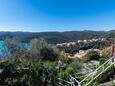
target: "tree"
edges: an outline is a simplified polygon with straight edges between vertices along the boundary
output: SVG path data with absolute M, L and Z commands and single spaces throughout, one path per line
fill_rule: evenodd
M 28 52 L 27 58 L 28 56 L 31 60 L 36 61 L 43 60 L 47 61 L 45 60 L 53 61 L 57 59 L 59 54 L 59 52 L 56 46 L 49 44 L 48 45 L 46 41 L 42 39 L 42 40 L 37 39 L 33 39 L 31 42 L 31 47 L 29 51 Z
M 34 54 L 40 55 L 38 54 L 40 54 L 40 50 L 45 46 L 46 42 L 42 41 L 43 40 L 34 39 L 32 41 L 31 39 L 31 44 L 30 51 Z
M 45 47 L 40 50 L 40 55 L 43 61 L 44 60 L 48 60 L 53 61 L 57 59 L 58 58 L 58 54 L 54 52 L 55 51 L 51 48 L 49 48 Z
M 105 57 L 110 57 L 111 55 L 111 47 L 105 47 L 102 51 L 102 56 Z
M 47 43 L 42 39 L 32 39 L 30 44 L 30 48 L 27 52 L 26 56 L 28 60 L 37 61 L 41 59 L 40 55 L 40 51 L 43 47 L 47 46 Z
M 73 68 L 75 73 L 79 72 L 81 70 L 82 66 L 78 61 L 74 61 L 68 65 L 70 66 L 68 67 L 72 67 Z
M 6 38 L 4 41 L 5 46 L 5 50 L 8 55 L 13 56 L 17 54 L 17 52 L 18 54 L 21 49 L 20 46 L 20 39 L 19 41 L 18 37 L 13 37 L 15 38 Z
M 105 61 L 107 61 L 107 58 L 105 57 L 101 57 L 99 60 L 101 66 Z
M 0 74 L 0 84 L 4 86 L 39 86 L 37 85 L 42 86 L 56 86 L 57 82 L 57 76 L 56 63 L 49 62 L 43 63 L 44 62 L 35 63 L 31 62 L 33 63 L 28 62 L 30 63 L 17 59 L 19 60 L 16 59 L 15 60 L 11 62 L 9 61 L 4 62 L 0 64 L 0 69 L 2 69 L 2 70 Z
M 91 52 L 88 52 L 87 56 L 86 54 L 84 58 L 86 61 L 95 60 L 99 60 L 99 56 L 100 57 L 98 52 L 94 51 L 89 51 Z

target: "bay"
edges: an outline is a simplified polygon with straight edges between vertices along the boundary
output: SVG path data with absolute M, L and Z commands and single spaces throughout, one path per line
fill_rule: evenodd
M 6 56 L 7 52 L 6 53 L 6 48 L 4 43 L 5 42 L 1 40 L 0 43 L 0 57 L 2 57 Z M 20 45 L 21 48 L 29 48 L 30 47 L 30 43 L 21 42 Z

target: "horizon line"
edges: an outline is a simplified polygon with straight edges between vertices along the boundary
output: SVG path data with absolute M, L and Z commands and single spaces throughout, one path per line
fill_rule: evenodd
M 0 32 L 29 32 L 27 33 L 31 32 L 29 33 L 35 33 L 48 32 L 66 32 L 79 31 L 101 31 L 99 32 L 103 31 L 104 32 L 115 31 L 114 29 L 112 30 L 70 30 L 58 31 L 39 31 L 41 32 L 37 31 L 23 31 L 19 30 L 15 31 L 5 31 L 1 30 Z

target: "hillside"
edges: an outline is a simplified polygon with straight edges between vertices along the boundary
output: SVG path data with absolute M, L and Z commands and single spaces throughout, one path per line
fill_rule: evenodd
M 84 30 L 86 31 L 72 31 L 58 32 L 34 32 L 36 33 L 32 32 L 0 32 L 0 38 L 1 40 L 6 38 L 7 37 L 12 37 L 16 36 L 18 37 L 23 41 L 28 41 L 32 39 L 33 38 L 44 38 L 47 42 L 52 43 L 58 43 L 65 42 L 74 41 L 88 39 L 101 37 L 108 38 L 115 38 L 115 33 L 114 29 L 113 31 L 104 32 L 106 31 L 90 31 Z
M 106 34 L 102 35 L 102 37 L 107 38 L 115 38 L 115 30 L 111 30 L 113 31 L 108 31 Z
M 57 43 L 69 41 L 74 41 L 86 39 L 94 38 L 98 37 L 106 32 L 100 31 L 67 31 L 65 32 L 41 32 L 37 33 L 36 31 L 36 33 L 28 32 L 0 32 L 0 39 L 3 39 L 7 37 L 12 37 L 17 36 L 23 40 L 29 40 L 33 38 L 43 38 L 47 41 L 53 43 Z

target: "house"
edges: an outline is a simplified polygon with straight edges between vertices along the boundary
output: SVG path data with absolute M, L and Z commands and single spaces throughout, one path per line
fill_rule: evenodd
M 87 43 L 87 40 L 83 40 L 84 43 Z
M 81 50 L 75 54 L 74 53 L 74 57 L 76 57 L 81 58 L 87 54 L 88 53 L 84 50 Z
M 76 41 L 79 43 L 83 41 L 81 40 Z

